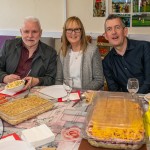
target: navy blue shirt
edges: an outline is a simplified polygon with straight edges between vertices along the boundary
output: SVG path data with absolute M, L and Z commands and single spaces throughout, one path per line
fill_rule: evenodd
M 139 41 L 135 40 L 127 39 L 127 48 L 125 54 L 122 56 L 116 53 L 115 49 L 113 47 L 112 49 L 103 60 L 103 68 L 105 77 L 108 85 L 108 89 L 111 91 L 121 91 L 126 92 L 127 90 L 127 82 L 129 78 L 137 78 L 139 82 L 139 89 L 138 93 L 146 93 L 150 92 L 150 43 L 145 41 Z

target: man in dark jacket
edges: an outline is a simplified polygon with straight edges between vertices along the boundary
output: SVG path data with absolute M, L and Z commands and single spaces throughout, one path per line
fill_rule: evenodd
M 129 78 L 137 78 L 139 82 L 139 88 L 138 93 L 146 93 L 150 92 L 150 43 L 145 41 L 140 41 L 128 39 L 126 36 L 127 36 L 128 30 L 125 26 L 122 20 L 122 19 L 115 15 L 109 15 L 105 22 L 105 36 L 106 38 L 113 47 L 112 49 L 104 59 L 103 62 L 103 68 L 105 77 L 107 81 L 108 87 L 110 91 L 121 91 L 126 92 L 127 90 L 127 82 Z
M 0 82 L 7 83 L 24 78 L 27 82 L 25 89 L 29 87 L 31 83 L 31 86 L 42 85 L 53 85 L 55 81 L 56 71 L 56 56 L 57 58 L 56 50 L 41 42 L 40 39 L 42 32 L 41 26 L 39 20 L 36 18 L 32 17 L 28 17 L 26 18 L 25 18 L 22 26 L 20 30 L 22 37 L 23 38 L 17 38 L 13 40 L 10 40 L 6 41 L 2 49 L 2 53 L 0 57 Z M 26 78 L 26 76 L 29 72 L 29 74 Z

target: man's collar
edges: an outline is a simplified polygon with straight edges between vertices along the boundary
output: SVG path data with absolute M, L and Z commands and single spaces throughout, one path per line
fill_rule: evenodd
M 135 43 L 133 43 L 133 40 L 129 39 L 126 37 L 127 39 L 127 46 L 125 54 L 127 51 L 133 50 L 135 47 Z M 112 49 L 113 54 L 118 55 L 114 47 Z
M 135 47 L 136 46 L 134 42 L 133 41 L 133 40 L 127 38 L 127 49 L 125 50 L 133 50 Z
M 43 52 L 42 42 L 40 40 L 37 48 L 38 52 L 37 53 L 37 57 L 39 57 L 40 56 L 44 61 L 46 58 Z
M 40 56 L 44 61 L 45 57 L 45 56 L 43 52 L 43 48 L 41 46 L 41 42 L 40 40 L 37 48 L 38 51 L 36 57 L 39 57 Z M 23 44 L 22 38 L 20 38 L 17 42 L 16 46 L 19 48 L 20 46 L 20 49 L 23 45 L 22 42 Z

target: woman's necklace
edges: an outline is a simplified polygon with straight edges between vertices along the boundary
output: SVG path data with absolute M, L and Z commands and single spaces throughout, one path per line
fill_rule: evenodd
M 78 51 L 78 52 L 71 51 L 71 53 L 70 57 L 71 55 L 70 60 L 70 65 L 71 65 L 76 62 L 77 62 L 79 58 L 81 58 L 82 51 Z
M 77 60 L 79 57 L 81 53 L 81 51 L 77 52 L 76 51 L 75 59 Z

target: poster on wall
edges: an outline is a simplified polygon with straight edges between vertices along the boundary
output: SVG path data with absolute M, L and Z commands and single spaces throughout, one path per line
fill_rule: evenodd
M 93 0 L 93 17 L 105 17 L 106 15 L 106 0 Z
M 150 0 L 133 0 L 133 13 L 138 12 L 150 12 Z
M 130 27 L 130 25 L 131 15 L 129 14 L 116 14 L 120 17 L 121 17 L 126 27 Z
M 150 27 L 150 0 L 111 0 L 111 6 L 109 12 L 110 13 L 117 15 L 121 17 L 126 27 Z M 132 5 L 132 9 L 131 7 Z
M 112 13 L 130 13 L 131 11 L 131 0 L 112 0 Z
M 142 13 L 143 14 L 133 14 L 132 17 L 132 26 L 135 27 L 150 27 L 150 14 L 146 14 Z

